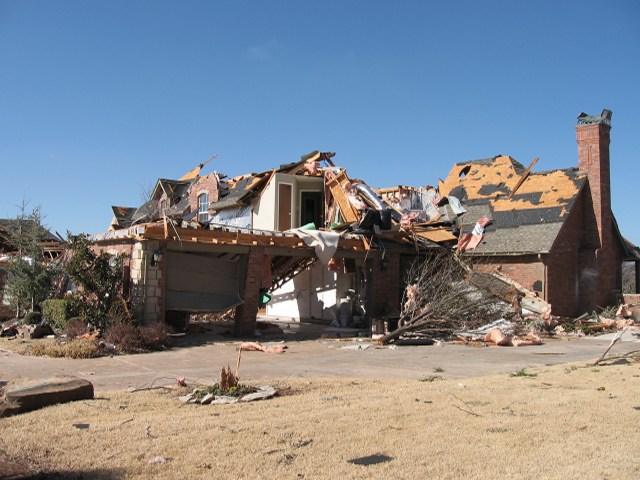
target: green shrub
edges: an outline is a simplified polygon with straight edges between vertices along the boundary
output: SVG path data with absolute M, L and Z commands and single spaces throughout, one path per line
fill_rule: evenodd
M 123 278 L 123 265 L 128 257 L 124 255 L 113 256 L 105 252 L 97 253 L 92 249 L 92 245 L 87 236 L 82 234 L 77 236 L 69 235 L 67 247 L 71 254 L 64 268 L 67 274 L 77 288 L 75 295 L 78 299 L 79 313 L 85 318 L 96 328 L 104 332 L 116 320 L 110 312 L 114 306 L 118 304 L 121 298 L 119 294 L 121 290 Z
M 76 302 L 71 299 L 47 299 L 42 304 L 43 315 L 56 329 L 64 330 L 69 320 L 73 317 L 77 316 L 77 309 Z
M 30 325 L 36 325 L 41 323 L 42 319 L 42 314 L 39 312 L 29 312 L 25 317 L 24 322 L 25 324 Z

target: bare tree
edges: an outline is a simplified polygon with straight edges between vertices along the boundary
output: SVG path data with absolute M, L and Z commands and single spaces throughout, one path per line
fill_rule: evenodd
M 404 295 L 398 329 L 384 336 L 381 340 L 383 344 L 392 342 L 405 333 L 418 331 L 436 337 L 447 337 L 460 330 L 475 328 L 504 316 L 507 310 L 512 311 L 510 304 L 498 299 L 493 284 L 493 277 L 473 272 L 455 252 L 440 250 L 416 261 L 410 270 Z

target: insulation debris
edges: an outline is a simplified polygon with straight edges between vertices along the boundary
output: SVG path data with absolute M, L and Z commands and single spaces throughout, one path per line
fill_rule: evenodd
M 263 345 L 258 342 L 242 342 L 237 349 L 239 351 L 261 351 L 267 353 L 284 353 L 288 346 L 281 344 Z

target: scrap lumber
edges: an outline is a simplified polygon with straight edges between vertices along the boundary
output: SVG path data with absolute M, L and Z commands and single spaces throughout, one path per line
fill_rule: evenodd
M 551 305 L 531 291 L 527 289 L 517 282 L 497 272 L 492 272 L 491 275 L 495 278 L 506 284 L 513 286 L 523 297 L 521 300 L 521 306 L 526 309 L 534 313 L 541 314 L 549 312 L 551 308 Z
M 437 243 L 455 240 L 458 238 L 450 232 L 449 228 L 437 228 L 435 229 L 431 229 L 421 230 L 415 229 L 415 235 L 421 238 Z
M 177 240 L 188 241 L 195 243 L 202 242 L 214 242 L 221 245 L 226 244 L 252 246 L 256 240 L 256 235 L 250 231 L 215 230 L 205 229 L 194 229 L 178 227 L 173 226 L 173 231 L 177 234 L 173 238 Z M 268 243 L 272 242 L 277 246 L 295 248 L 308 248 L 297 236 L 293 235 L 287 236 L 283 235 L 278 232 L 268 232 L 264 235 L 264 241 L 259 243 Z M 146 225 L 142 239 L 151 239 L 164 240 L 164 229 L 162 223 Z M 340 237 L 339 248 L 359 251 L 365 248 L 361 238 L 352 238 Z
M 535 166 L 539 159 L 540 158 L 536 157 L 524 173 L 517 183 L 513 188 L 510 195 L 509 195 L 508 199 L 511 199 L 524 182 L 528 177 L 530 174 L 533 167 Z
M 348 196 L 345 190 L 345 185 L 349 183 L 349 180 L 344 171 L 342 171 L 333 178 L 327 181 L 327 185 L 329 188 L 340 209 L 340 211 L 345 222 L 353 223 L 359 220 L 358 214 L 348 198 Z
M 199 165 L 188 172 L 178 180 L 183 181 L 194 179 L 198 177 L 202 168 L 207 164 L 216 158 L 220 154 L 216 153 L 210 157 L 204 162 Z

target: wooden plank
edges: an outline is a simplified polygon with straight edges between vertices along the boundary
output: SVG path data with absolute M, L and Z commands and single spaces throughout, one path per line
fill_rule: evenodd
M 457 240 L 457 237 L 447 230 L 445 229 L 433 229 L 435 230 L 415 231 L 415 235 L 422 238 L 438 243 L 448 241 Z
M 200 242 L 251 246 L 256 239 L 255 234 L 212 230 L 197 230 L 185 228 L 176 228 L 174 233 L 178 234 L 169 237 L 174 240 L 190 241 L 194 243 Z M 265 240 L 260 242 L 262 244 L 268 243 L 273 246 L 292 247 L 305 246 L 297 236 L 286 236 L 279 232 L 266 232 L 264 236 Z M 160 240 L 164 239 L 164 233 L 163 226 L 154 224 L 146 227 L 143 239 Z M 339 248 L 344 249 L 349 249 L 364 250 L 365 246 L 362 239 L 340 238 Z
M 346 222 L 352 223 L 358 221 L 359 218 L 355 209 L 349 200 L 343 186 L 349 182 L 349 180 L 344 172 L 341 172 L 332 179 L 327 182 L 327 183 L 332 195 L 339 207 L 343 218 Z
M 507 199 L 511 199 L 513 196 L 528 177 L 533 167 L 535 166 L 539 159 L 537 156 L 536 158 L 534 158 L 532 162 L 528 168 L 524 173 L 518 182 L 514 187 L 511 193 Z

